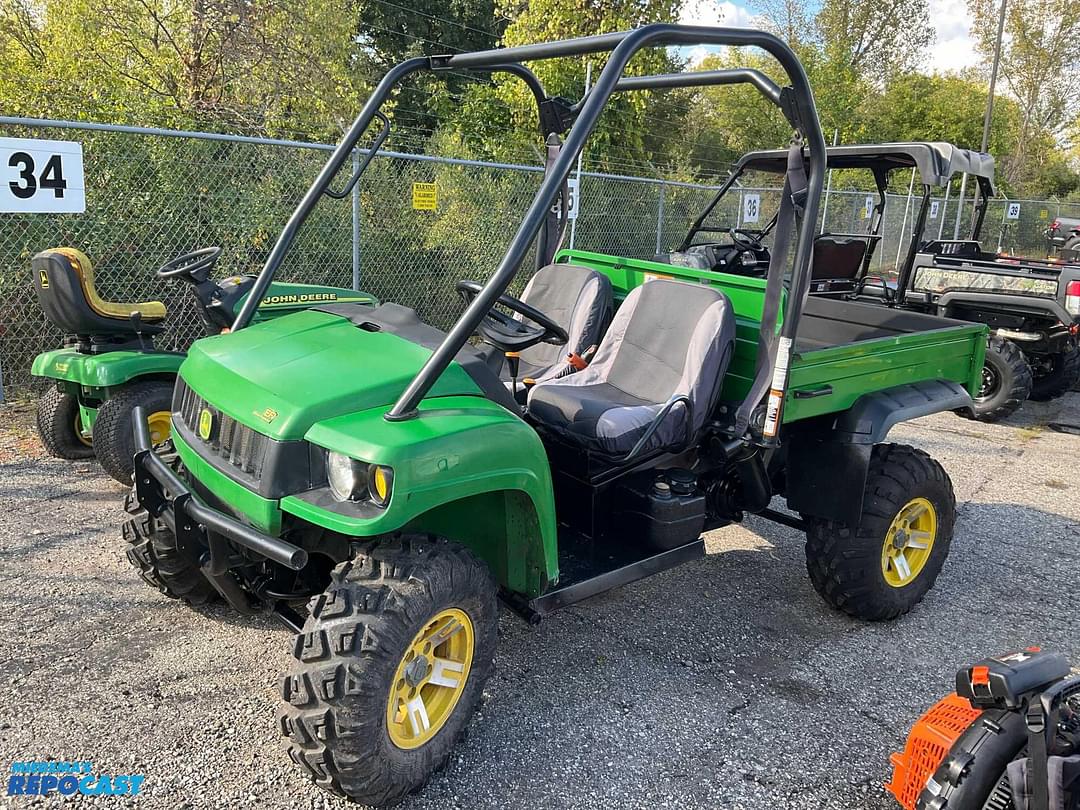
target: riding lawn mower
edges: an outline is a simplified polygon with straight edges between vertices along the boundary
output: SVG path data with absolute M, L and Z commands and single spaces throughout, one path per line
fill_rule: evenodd
M 893 779 L 887 787 L 905 810 L 1080 810 L 1080 675 L 1073 674 L 1065 657 L 1032 646 L 1024 651 L 988 658 L 957 672 L 956 691 L 932 706 L 913 726 L 903 752 L 892 755 Z
M 121 303 L 104 300 L 96 289 L 93 265 L 84 253 L 72 248 L 57 248 L 41 252 L 32 259 L 35 291 L 46 317 L 64 334 L 62 348 L 37 355 L 31 373 L 55 383 L 39 399 L 37 425 L 42 444 L 53 457 L 74 460 L 96 457 L 110 477 L 130 485 L 133 467 L 132 412 L 136 406 L 145 409 L 151 440 L 158 447 L 169 440 L 172 394 L 177 372 L 186 354 L 156 348 L 153 338 L 165 330 L 166 308 L 162 302 Z M 206 333 L 213 335 L 228 330 L 255 283 L 255 276 L 245 275 L 214 281 L 208 278 L 222 252 L 220 247 L 208 247 L 171 259 L 156 272 L 161 280 L 181 280 L 191 285 Z M 313 306 L 336 303 L 377 304 L 372 296 L 354 290 L 313 285 L 276 282 L 267 289 L 254 315 L 260 321 Z

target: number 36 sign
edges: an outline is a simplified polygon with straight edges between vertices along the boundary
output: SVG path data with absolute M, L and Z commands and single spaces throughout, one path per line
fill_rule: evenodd
M 85 211 L 85 196 L 82 148 L 81 143 L 47 140 L 0 138 L 0 213 L 80 213 Z

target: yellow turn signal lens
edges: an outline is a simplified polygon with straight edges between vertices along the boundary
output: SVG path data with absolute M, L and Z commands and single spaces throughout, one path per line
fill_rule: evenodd
M 371 478 L 369 486 L 369 493 L 373 502 L 380 506 L 386 506 L 390 499 L 393 483 L 393 471 L 390 467 L 378 465 L 371 465 Z

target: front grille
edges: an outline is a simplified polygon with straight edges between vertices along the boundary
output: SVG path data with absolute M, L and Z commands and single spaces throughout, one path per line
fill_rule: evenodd
M 173 409 L 179 416 L 190 435 L 203 446 L 241 472 L 258 481 L 262 475 L 268 448 L 271 440 L 267 437 L 240 423 L 208 403 L 197 394 L 180 377 L 174 390 Z M 209 411 L 213 420 L 209 439 L 203 439 L 199 431 L 199 420 L 204 409 Z

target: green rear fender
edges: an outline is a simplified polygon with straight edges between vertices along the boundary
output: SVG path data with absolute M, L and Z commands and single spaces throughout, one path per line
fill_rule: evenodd
M 184 355 L 165 352 L 114 351 L 97 355 L 85 354 L 69 349 L 60 349 L 39 354 L 34 360 L 31 371 L 33 375 L 73 383 L 86 388 L 109 388 L 122 385 L 136 378 L 151 375 L 175 375 L 184 359 Z
M 500 583 L 514 592 L 537 595 L 558 577 L 556 524 L 552 486 L 547 456 L 538 435 L 526 423 L 497 404 L 478 396 L 450 396 L 425 399 L 416 418 L 396 423 L 384 420 L 385 406 L 316 423 L 305 435 L 308 441 L 367 462 L 388 465 L 395 471 L 390 505 L 377 517 L 362 518 L 331 512 L 299 497 L 282 498 L 281 509 L 316 524 L 351 536 L 373 536 L 400 529 L 432 532 L 464 544 L 490 565 Z

